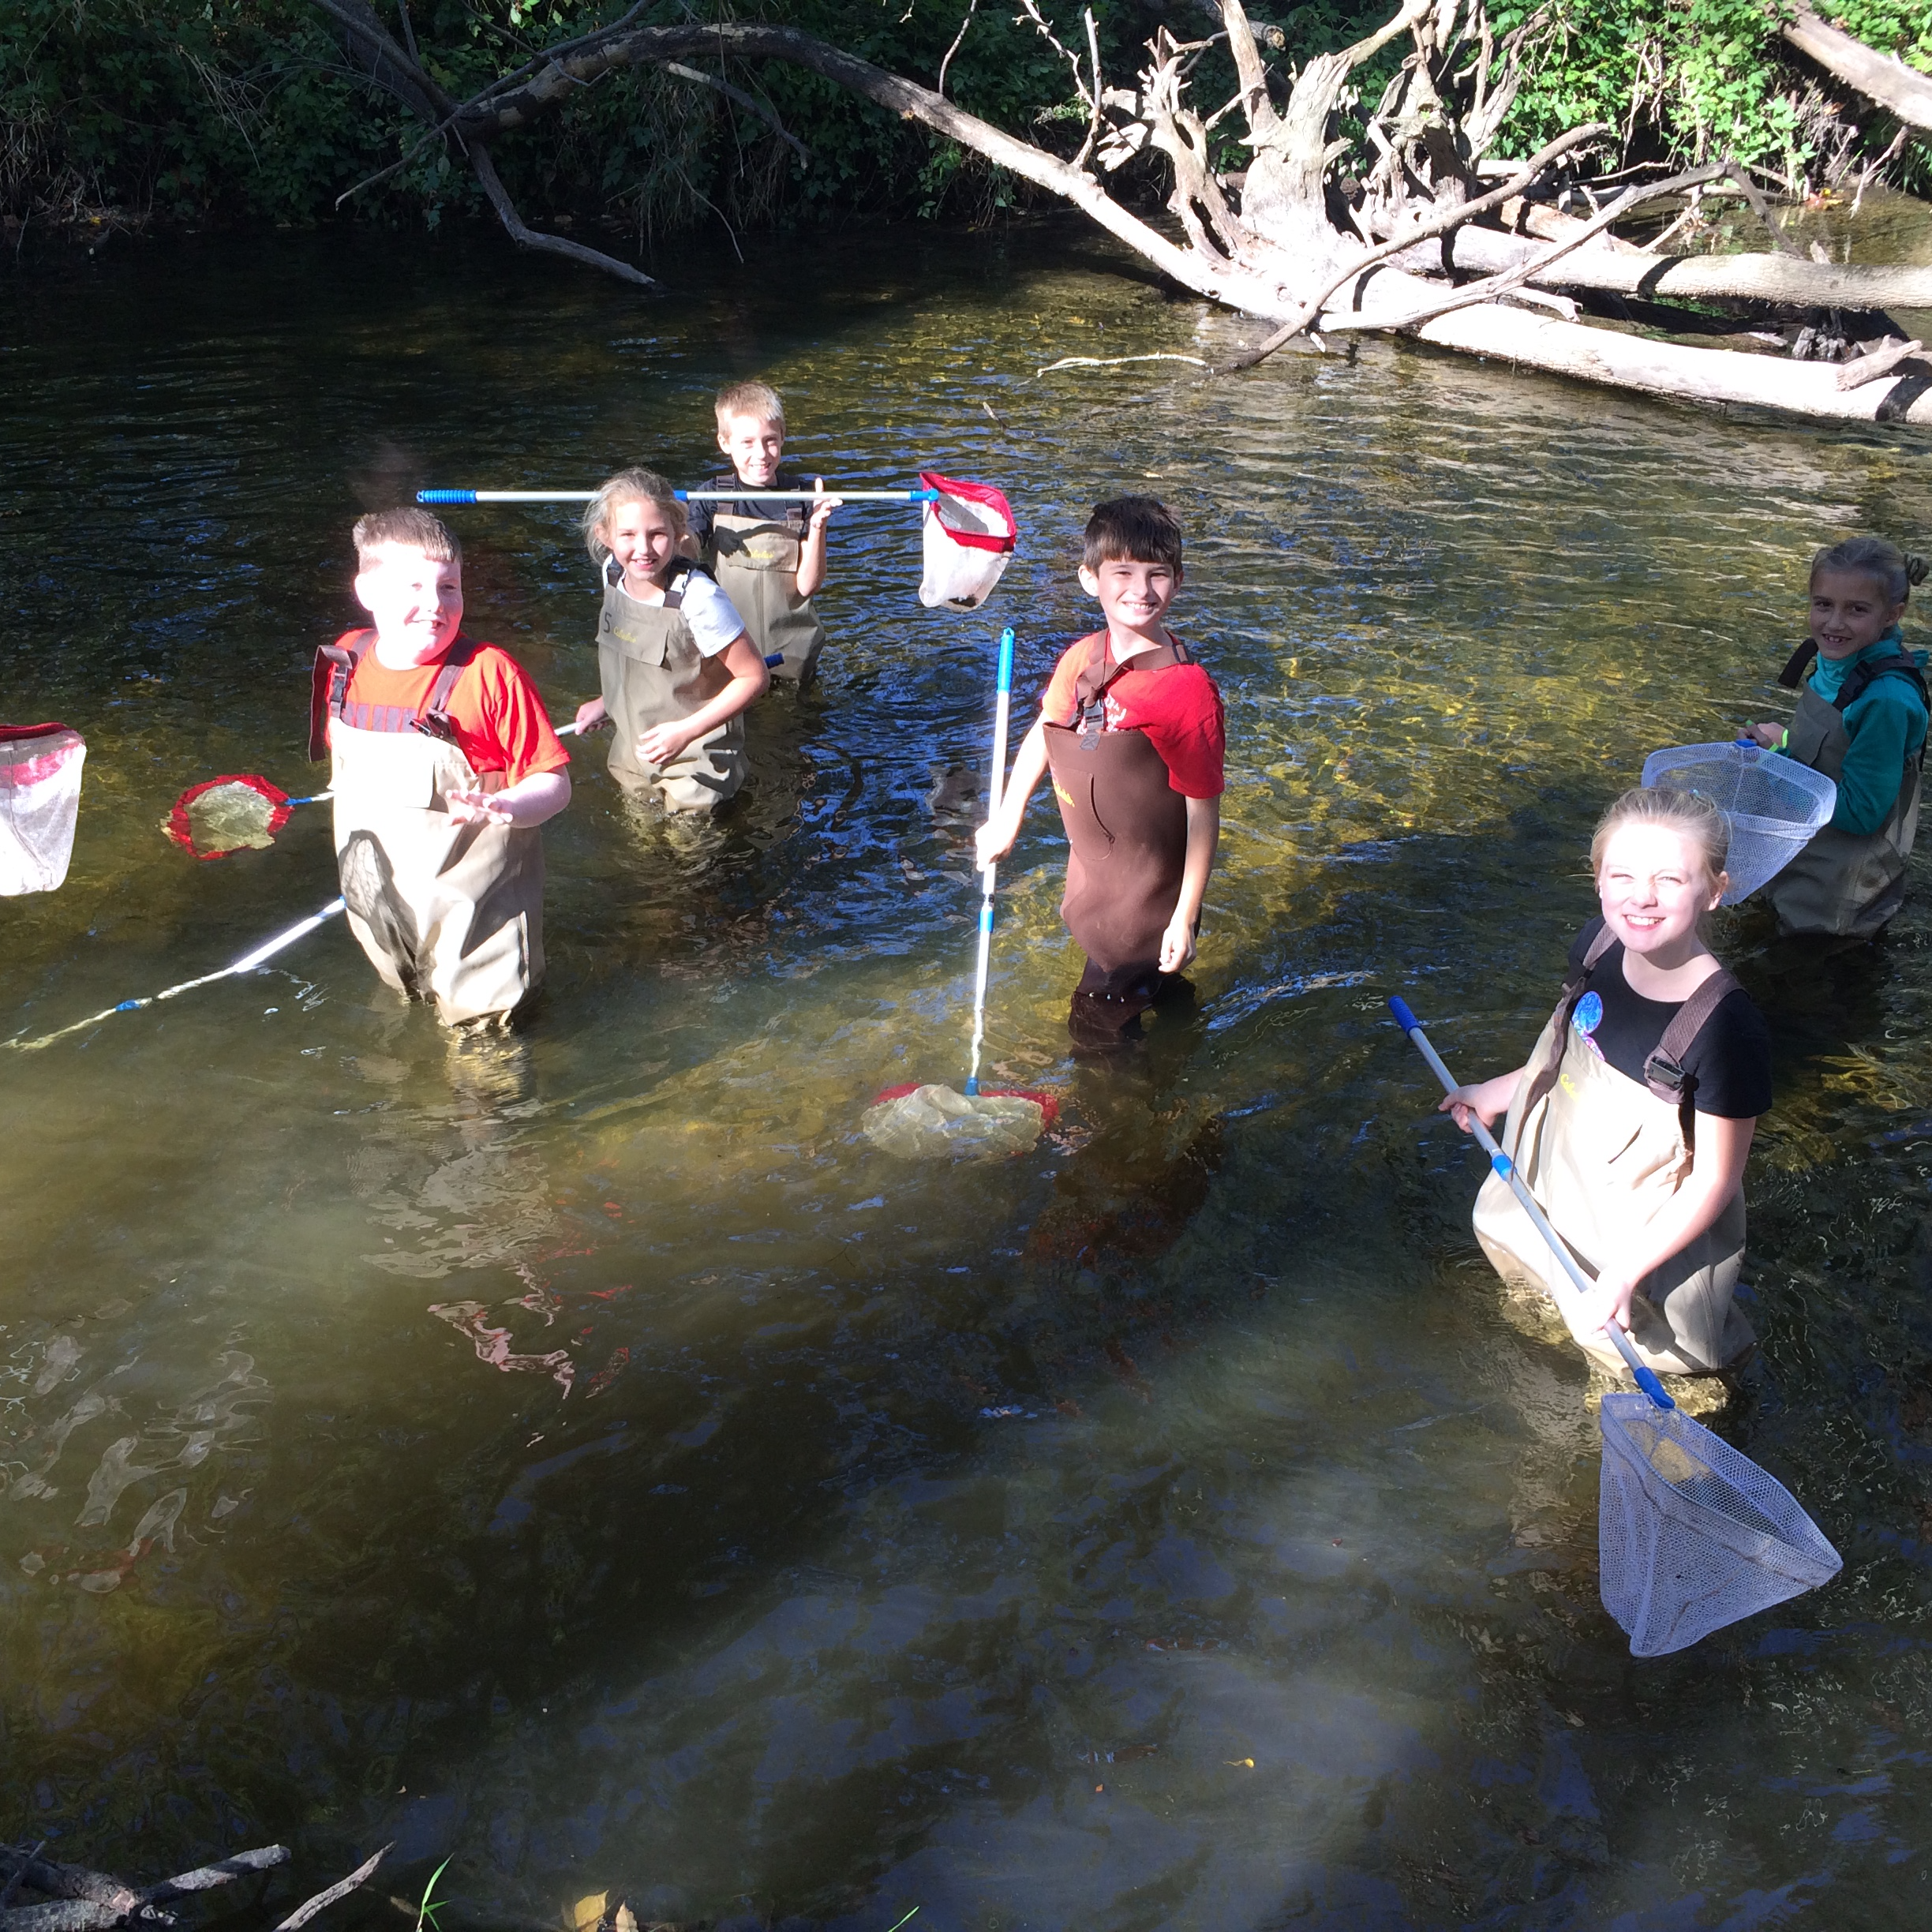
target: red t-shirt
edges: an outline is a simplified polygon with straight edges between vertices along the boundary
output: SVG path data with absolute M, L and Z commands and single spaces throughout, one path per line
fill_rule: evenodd
M 1142 729 L 1168 768 L 1170 788 L 1193 799 L 1217 798 L 1225 789 L 1225 728 L 1222 700 L 1212 680 L 1200 665 L 1189 662 L 1147 671 L 1127 670 L 1114 680 L 1105 695 L 1104 730 Z M 1057 664 L 1042 703 L 1042 717 L 1050 724 L 1071 726 L 1078 712 L 1075 686 L 1092 652 L 1091 635 L 1070 646 Z
M 533 683 L 521 666 L 500 647 L 485 643 L 455 680 L 447 707 L 460 748 L 477 773 L 502 772 L 508 786 L 534 773 L 564 770 L 570 762 Z M 344 698 L 357 702 L 421 710 L 428 702 L 441 660 L 402 671 L 382 665 L 373 647 L 364 653 L 349 682 Z M 350 632 L 338 642 L 345 644 L 359 632 Z

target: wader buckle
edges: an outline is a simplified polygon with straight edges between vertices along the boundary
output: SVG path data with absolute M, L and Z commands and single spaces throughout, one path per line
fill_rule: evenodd
M 453 746 L 459 745 L 459 742 L 454 721 L 445 711 L 425 710 L 410 721 L 410 729 Z

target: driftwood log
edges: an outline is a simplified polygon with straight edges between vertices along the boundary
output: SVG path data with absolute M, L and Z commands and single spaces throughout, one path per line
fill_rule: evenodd
M 1932 129 L 1932 77 L 1905 66 L 1895 58 L 1885 55 L 1830 24 L 1813 11 L 1801 9 L 1782 29 L 1784 39 L 1840 80 L 1890 112 L 1901 122 L 1921 129 Z
M 1664 398 L 1845 421 L 1932 424 L 1932 387 L 1908 361 L 1891 379 L 1841 389 L 1834 368 L 1724 348 L 1649 342 L 1521 307 L 1533 288 L 1598 288 L 1647 298 L 1737 299 L 1812 309 L 1932 306 L 1926 271 L 1839 269 L 1791 257 L 1674 257 L 1555 236 L 1564 250 L 1494 227 L 1477 176 L 1515 96 L 1516 39 L 1496 39 L 1481 0 L 1405 0 L 1383 27 L 1342 51 L 1271 68 L 1262 44 L 1281 52 L 1279 32 L 1258 33 L 1240 0 L 1211 0 L 1237 76 L 1235 96 L 1207 114 L 1193 106 L 1189 87 L 1209 40 L 1181 41 L 1159 28 L 1133 87 L 1108 84 L 1088 14 L 1063 40 L 1034 0 L 1024 12 L 1069 65 L 1084 131 L 1071 161 L 968 113 L 940 93 L 796 29 L 746 19 L 633 26 L 632 16 L 545 51 L 466 101 L 454 101 L 363 0 L 312 0 L 334 26 L 352 65 L 424 124 L 417 145 L 445 141 L 470 165 L 507 232 L 521 243 L 645 283 L 641 271 L 578 242 L 532 229 L 510 202 L 490 159 L 493 145 L 560 108 L 607 73 L 650 64 L 668 70 L 777 60 L 807 70 L 906 119 L 918 122 L 1065 201 L 1185 289 L 1290 331 L 1398 333 L 1466 354 Z M 1406 36 L 1409 50 L 1374 109 L 1363 104 L 1372 161 L 1339 132 L 1342 107 L 1363 66 Z M 1110 194 L 1102 177 L 1146 155 L 1165 167 L 1171 227 L 1157 227 Z M 1238 181 L 1214 170 L 1211 128 L 1237 114 L 1249 159 Z M 1491 279 L 1473 301 L 1445 288 L 1442 276 L 1468 267 Z M 1383 260 L 1391 238 L 1436 237 Z M 1533 201 L 1536 179 L 1511 184 L 1517 199 Z
M 176 1926 L 177 1915 L 164 1908 L 170 1904 L 286 1864 L 291 1856 L 287 1847 L 272 1845 L 243 1852 L 140 1889 L 91 1868 L 44 1858 L 38 1844 L 30 1852 L 0 1844 L 0 1932 L 107 1932 L 120 1926 L 164 1928 Z M 349 1876 L 309 1900 L 282 1922 L 276 1932 L 294 1932 L 327 1908 L 358 1888 L 373 1874 L 391 1847 L 386 1845 Z M 43 1902 L 16 1906 L 13 1902 L 23 1890 L 39 1893 Z

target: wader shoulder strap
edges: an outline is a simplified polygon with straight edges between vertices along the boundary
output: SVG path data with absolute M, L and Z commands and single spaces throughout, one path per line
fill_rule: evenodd
M 1721 1002 L 1739 988 L 1739 983 L 1728 970 L 1721 968 L 1705 979 L 1683 1003 L 1645 1064 L 1645 1084 L 1657 1098 L 1678 1104 L 1682 1134 L 1687 1149 L 1694 1146 L 1694 1098 L 1697 1083 L 1687 1074 L 1681 1062 Z
M 447 710 L 455 687 L 462 673 L 473 662 L 482 646 L 460 634 L 447 650 L 421 713 L 410 721 L 407 728 L 452 744 L 459 742 L 455 724 Z
M 1552 1046 L 1544 1064 L 1535 1069 L 1522 1113 L 1525 1118 L 1556 1084 L 1566 1045 L 1571 1016 L 1584 991 L 1590 972 L 1617 942 L 1605 923 L 1592 942 L 1582 961 L 1567 973 L 1552 1017 L 1556 1020 Z
M 1901 652 L 1888 657 L 1859 663 L 1847 676 L 1833 706 L 1841 713 L 1865 695 L 1873 683 L 1885 676 L 1898 676 L 1908 678 L 1915 687 L 1922 702 L 1932 713 L 1932 695 L 1929 695 L 1926 680 L 1913 657 Z
M 1797 689 L 1806 672 L 1819 653 L 1814 640 L 1807 638 L 1793 653 L 1777 678 L 1777 684 L 1787 689 Z
M 702 564 L 687 558 L 680 557 L 674 561 L 671 569 L 669 582 L 665 586 L 662 608 L 667 610 L 680 610 L 684 600 L 688 578 L 695 575 L 716 583 L 713 574 Z
M 1186 645 L 1170 633 L 1170 643 L 1151 652 L 1140 653 L 1125 663 L 1110 665 L 1106 632 L 1095 632 L 1088 641 L 1091 646 L 1088 659 L 1077 676 L 1075 687 L 1076 713 L 1072 725 L 1084 732 L 1097 728 L 1107 693 L 1119 679 L 1130 672 L 1151 672 L 1195 661 Z
M 319 761 L 328 755 L 328 725 L 330 717 L 339 716 L 350 680 L 358 664 L 376 640 L 374 630 L 367 630 L 348 635 L 339 642 L 318 647 L 313 668 L 308 755 L 311 762 Z

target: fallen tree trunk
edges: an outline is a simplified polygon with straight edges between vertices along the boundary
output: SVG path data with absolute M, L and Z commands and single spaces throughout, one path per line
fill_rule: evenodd
M 1594 245 L 1574 252 L 1530 279 L 1533 286 L 1598 290 L 1656 300 L 1742 299 L 1790 306 L 1851 309 L 1932 309 L 1932 264 L 1884 267 L 1820 264 L 1769 253 L 1689 257 L 1615 253 Z M 1403 268 L 1427 273 L 1445 267 L 1488 275 L 1518 266 L 1541 252 L 1537 242 L 1471 225 L 1456 230 L 1447 242 L 1428 243 L 1395 258 Z
M 1836 77 L 1912 127 L 1932 130 L 1932 79 L 1835 28 L 1812 12 L 1801 10 L 1782 30 L 1784 39 Z

